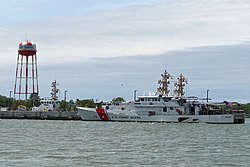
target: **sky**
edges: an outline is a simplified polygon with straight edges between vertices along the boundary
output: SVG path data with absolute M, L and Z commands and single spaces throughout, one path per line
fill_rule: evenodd
M 63 99 L 64 91 L 67 90 L 67 99 L 85 99 L 89 98 L 108 101 L 115 97 L 121 96 L 128 100 L 133 99 L 133 93 L 135 89 L 140 96 L 146 91 L 155 91 L 158 86 L 160 75 L 166 68 L 176 79 L 181 72 L 188 80 L 186 94 L 202 97 L 206 97 L 206 91 L 209 90 L 209 96 L 215 101 L 222 101 L 226 100 L 244 102 L 250 102 L 250 90 L 249 86 L 250 80 L 249 64 L 250 60 L 249 54 L 250 40 L 250 0 L 244 0 L 143 0 L 73 0 L 69 1 L 63 0 L 45 0 L 41 1 L 31 0 L 22 1 L 18 0 L 12 1 L 0 1 L 0 42 L 1 48 L 0 53 L 1 57 L 0 66 L 0 94 L 8 96 L 14 85 L 18 44 L 22 41 L 29 40 L 37 44 L 40 97 L 48 97 L 50 93 L 50 85 L 53 80 L 58 80 L 60 91 L 60 98 Z

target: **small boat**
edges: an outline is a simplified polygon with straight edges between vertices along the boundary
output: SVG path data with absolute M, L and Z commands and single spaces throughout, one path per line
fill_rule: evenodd
M 34 107 L 33 106 L 32 111 L 45 111 L 43 112 L 52 111 L 59 111 L 60 103 L 58 99 L 57 92 L 58 94 L 59 90 L 57 87 L 58 83 L 57 84 L 56 80 L 51 83 L 51 93 L 50 91 L 51 96 L 50 98 L 46 98 L 46 97 L 41 99 L 40 101 L 41 105 L 38 107 Z
M 175 88 L 173 96 L 169 96 L 170 91 L 168 88 L 170 83 L 171 75 L 166 71 L 161 75 L 162 79 L 157 82 L 161 85 L 157 89 L 157 95 L 151 95 L 153 94 L 148 95 L 138 96 L 138 100 L 131 101 L 129 102 L 116 104 L 106 103 L 102 102 L 98 103 L 96 108 L 91 108 L 77 107 L 77 111 L 83 120 L 88 121 L 106 121 L 129 122 L 155 122 L 178 123 L 203 123 L 226 124 L 238 124 L 245 123 L 244 113 L 240 111 L 236 111 L 228 110 L 225 103 L 208 103 L 208 96 L 206 102 L 204 102 L 204 99 L 199 99 L 196 97 L 184 97 L 184 88 L 187 83 L 186 78 L 182 74 L 178 77 L 178 81 L 174 84 Z

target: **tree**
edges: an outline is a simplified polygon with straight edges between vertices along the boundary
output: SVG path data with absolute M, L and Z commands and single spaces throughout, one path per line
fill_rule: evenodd
M 113 104 L 115 104 L 125 102 L 125 101 L 126 100 L 121 97 L 116 97 L 118 98 L 113 98 L 111 102 Z
M 250 114 L 250 103 L 245 104 L 241 105 L 241 106 L 245 113 L 246 112 L 248 114 Z
M 63 100 L 61 100 L 60 103 L 60 109 L 64 111 L 68 110 L 67 109 L 67 102 Z
M 89 99 L 81 100 L 77 99 L 76 104 L 78 106 L 91 108 L 95 108 L 96 106 L 96 104 L 95 104 L 93 99 Z
M 31 93 L 29 100 L 29 104 L 32 106 L 40 106 L 41 105 L 40 100 L 41 100 L 37 93 Z
M 0 106 L 3 107 L 10 107 L 11 105 L 12 99 L 10 98 L 5 97 L 7 96 L 1 96 L 0 94 Z

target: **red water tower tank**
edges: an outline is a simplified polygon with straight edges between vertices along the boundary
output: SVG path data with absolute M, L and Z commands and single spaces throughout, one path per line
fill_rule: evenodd
M 19 45 L 17 60 L 16 73 L 14 89 L 14 97 L 15 99 L 18 94 L 18 99 L 20 100 L 21 99 L 21 95 L 25 95 L 25 100 L 29 99 L 28 98 L 28 95 L 33 94 L 37 94 L 39 93 L 38 84 L 38 78 L 37 59 L 37 55 L 36 44 L 33 43 L 29 41 L 24 41 L 26 42 L 21 42 Z

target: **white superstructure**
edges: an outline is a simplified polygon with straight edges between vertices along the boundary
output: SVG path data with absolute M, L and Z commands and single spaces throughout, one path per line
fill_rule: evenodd
M 60 105 L 59 102 L 57 94 L 59 92 L 59 88 L 58 90 L 57 87 L 58 83 L 55 81 L 54 80 L 51 84 L 51 93 L 50 91 L 51 97 L 49 98 L 42 98 L 40 102 L 42 104 L 38 107 L 33 107 L 32 111 L 54 111 L 59 110 Z

